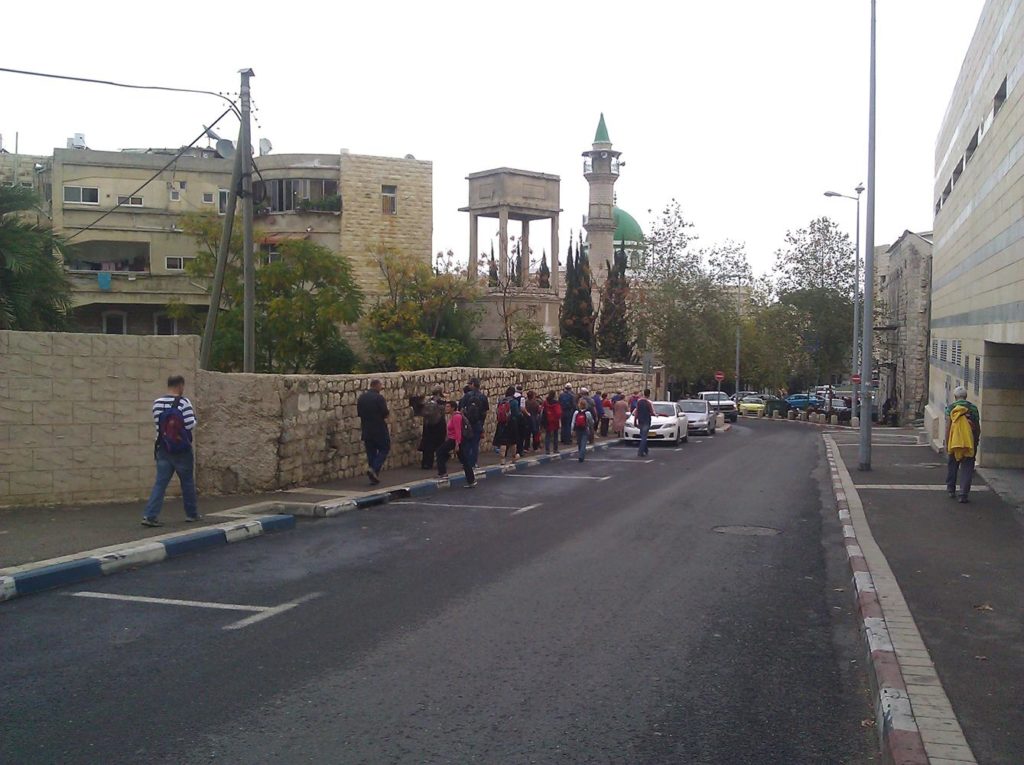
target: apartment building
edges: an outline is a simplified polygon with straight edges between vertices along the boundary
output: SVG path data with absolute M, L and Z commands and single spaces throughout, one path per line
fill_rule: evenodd
M 929 394 L 925 423 L 937 447 L 944 439 L 944 411 L 956 386 L 964 385 L 981 409 L 982 429 L 979 463 L 991 467 L 1024 467 L 1024 217 L 1024 10 L 1019 0 L 987 0 L 946 111 L 936 145 L 929 366 Z
M 117 334 L 176 334 L 195 330 L 208 305 L 207 284 L 188 275 L 185 268 L 199 248 L 195 240 L 183 231 L 179 221 L 185 213 L 225 214 L 233 162 L 213 149 L 193 148 L 176 157 L 178 149 L 99 151 L 83 147 L 54 150 L 52 157 L 32 158 L 35 186 L 45 201 L 54 227 L 71 243 L 64 261 L 72 283 L 75 328 L 81 331 Z M 372 295 L 383 284 L 372 255 L 380 248 L 396 250 L 430 262 L 432 241 L 432 163 L 415 159 L 365 156 L 343 152 L 336 154 L 269 154 L 258 158 L 254 189 L 256 239 L 263 261 L 274 258 L 283 239 L 310 239 L 349 258 L 361 286 Z M 193 326 L 185 326 L 167 311 L 171 303 L 195 307 Z

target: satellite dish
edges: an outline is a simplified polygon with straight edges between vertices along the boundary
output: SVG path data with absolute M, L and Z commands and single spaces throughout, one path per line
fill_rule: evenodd
M 259 152 L 260 156 L 263 156 L 269 154 L 273 148 L 272 144 L 269 139 L 265 138 L 261 138 L 259 141 Z
M 216 151 L 222 158 L 229 159 L 234 156 L 235 148 L 234 144 L 232 141 L 225 139 L 220 139 L 216 141 Z

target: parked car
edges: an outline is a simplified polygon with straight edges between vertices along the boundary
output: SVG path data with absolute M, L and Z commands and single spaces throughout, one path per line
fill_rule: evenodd
M 654 412 L 648 437 L 649 441 L 667 440 L 677 444 L 688 441 L 689 420 L 687 416 L 675 402 L 667 401 L 652 401 Z M 640 430 L 635 421 L 635 417 L 632 413 L 627 419 L 624 429 L 624 436 L 625 440 L 640 441 Z
M 759 396 L 752 395 L 744 397 L 740 401 L 738 407 L 739 414 L 744 415 L 757 415 L 765 411 L 765 400 Z
M 731 400 L 727 394 L 717 391 L 704 391 L 697 394 L 699 398 L 707 401 L 716 413 L 722 413 L 726 420 L 733 423 L 737 422 L 738 414 L 735 402 Z
M 744 398 L 752 396 L 761 397 L 756 391 L 740 391 L 731 395 L 731 399 L 738 404 Z
M 789 404 L 790 408 L 800 410 L 818 410 L 822 408 L 825 402 L 815 396 L 807 394 L 792 394 L 784 400 Z
M 770 395 L 762 396 L 765 406 L 765 415 L 770 416 L 774 411 L 780 415 L 785 416 L 791 408 L 788 402 L 784 399 Z
M 688 421 L 688 432 L 701 432 L 707 435 L 714 435 L 716 427 L 717 414 L 706 400 L 699 399 L 677 400 L 676 405 L 685 415 Z

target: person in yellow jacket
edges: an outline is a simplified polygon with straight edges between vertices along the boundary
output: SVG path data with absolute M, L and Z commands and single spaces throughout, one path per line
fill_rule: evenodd
M 977 407 L 967 400 L 967 389 L 960 385 L 954 391 L 955 401 L 946 408 L 946 449 L 948 456 L 946 486 L 950 498 L 957 498 L 956 485 L 959 474 L 960 486 L 959 501 L 967 504 L 974 473 L 976 453 L 980 437 L 980 419 Z

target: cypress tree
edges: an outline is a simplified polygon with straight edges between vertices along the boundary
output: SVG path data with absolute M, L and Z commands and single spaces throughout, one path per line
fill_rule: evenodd
M 592 289 L 592 277 L 588 256 L 583 251 L 582 233 L 577 246 L 576 271 L 576 288 L 577 296 L 574 308 L 576 318 L 574 324 L 577 329 L 576 337 L 582 342 L 589 347 L 593 340 L 594 322 L 594 313 Z
M 576 279 L 572 248 L 572 239 L 570 233 L 570 241 L 567 252 L 565 278 L 565 289 L 560 319 L 560 333 L 562 337 L 575 337 L 573 326 L 573 320 L 575 315 L 576 295 Z
M 495 260 L 493 240 L 491 246 L 490 258 L 488 276 L 488 287 L 494 288 L 498 286 L 499 278 L 497 264 Z
M 627 318 L 628 281 L 626 277 L 627 255 L 621 247 L 615 254 L 613 264 L 606 264 L 608 275 L 603 294 L 601 315 L 598 336 L 601 354 L 613 360 L 622 362 L 629 361 L 631 356 Z
M 550 270 L 547 263 L 547 259 L 546 250 L 542 250 L 542 256 L 539 268 L 538 269 L 538 284 L 540 288 L 546 289 L 550 289 Z

